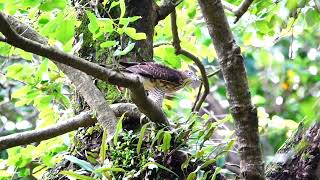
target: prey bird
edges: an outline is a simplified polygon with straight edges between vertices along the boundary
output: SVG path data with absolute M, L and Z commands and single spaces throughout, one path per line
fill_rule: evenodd
M 151 62 L 133 63 L 135 62 L 120 62 L 121 65 L 125 67 L 125 71 L 139 75 L 140 80 L 143 84 L 146 91 L 148 91 L 148 96 L 153 102 L 161 107 L 165 94 L 176 92 L 186 86 L 190 85 L 196 87 L 200 80 L 195 74 L 194 72 L 189 70 L 185 71 L 179 71 L 157 63 Z

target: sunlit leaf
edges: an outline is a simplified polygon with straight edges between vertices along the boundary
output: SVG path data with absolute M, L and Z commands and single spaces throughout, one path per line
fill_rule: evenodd
M 93 178 L 88 176 L 82 175 L 72 171 L 61 171 L 60 174 L 66 175 L 66 176 L 74 178 L 81 180 L 96 180 Z
M 110 168 L 100 168 L 95 171 L 98 172 L 103 172 L 107 171 L 120 172 L 124 172 L 126 171 L 122 168 L 114 167 Z
M 164 152 L 168 152 L 170 150 L 171 144 L 171 139 L 172 137 L 170 132 L 166 131 L 165 130 L 163 137 L 163 143 L 161 147 Z
M 114 146 L 115 145 L 117 145 L 118 141 L 118 137 L 119 135 L 122 131 L 122 123 L 126 113 L 123 113 L 119 119 L 117 124 L 115 133 L 113 139 Z
M 134 48 L 135 44 L 136 43 L 129 43 L 127 47 L 123 50 L 121 50 L 117 49 L 114 53 L 113 56 L 122 56 L 127 54 L 128 53 Z
M 40 10 L 49 11 L 50 11 L 57 8 L 58 9 L 64 9 L 66 7 L 67 3 L 67 1 L 65 0 L 43 0 L 39 8 Z
M 93 34 L 96 34 L 98 29 L 99 29 L 99 28 L 96 16 L 91 12 L 90 11 L 86 11 L 86 13 L 90 21 L 89 25 L 88 23 L 88 27 L 89 31 Z
M 100 157 L 101 163 L 102 165 L 104 161 L 106 158 L 107 144 L 106 140 L 107 142 L 107 138 L 108 130 L 105 128 L 104 128 L 101 142 L 100 151 L 99 155 Z
M 101 42 L 100 47 L 105 48 L 107 48 L 117 45 L 117 42 L 115 41 L 106 41 L 102 43 Z
M 136 151 L 137 149 L 137 154 L 140 154 L 140 152 L 143 140 L 147 126 L 151 123 L 147 123 L 143 125 L 140 131 L 139 140 L 138 141 L 137 148 Z

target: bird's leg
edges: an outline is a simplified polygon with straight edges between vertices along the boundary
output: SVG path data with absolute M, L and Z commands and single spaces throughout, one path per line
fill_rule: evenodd
M 153 89 L 148 91 L 148 96 L 154 103 L 160 107 L 162 107 L 163 100 L 165 95 L 165 92 L 163 90 L 156 88 Z

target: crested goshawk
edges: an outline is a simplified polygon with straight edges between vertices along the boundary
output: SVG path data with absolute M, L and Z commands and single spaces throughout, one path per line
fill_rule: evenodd
M 145 62 L 139 63 L 129 62 L 131 63 L 125 62 L 120 62 L 120 64 L 126 67 L 125 71 L 139 75 L 140 81 L 142 82 L 145 89 L 148 93 L 148 97 L 154 102 L 161 107 L 162 106 L 162 102 L 166 93 L 172 93 L 177 91 L 188 85 L 192 85 L 197 86 L 196 84 L 199 82 L 199 78 L 195 74 L 194 72 L 189 70 L 185 71 L 179 71 L 168 67 L 163 65 L 152 62 Z

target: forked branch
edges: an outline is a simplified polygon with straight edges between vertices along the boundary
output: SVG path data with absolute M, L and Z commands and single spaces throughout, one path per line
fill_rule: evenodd
M 201 83 L 204 87 L 204 91 L 200 97 L 196 100 L 193 111 L 199 111 L 203 102 L 205 101 L 206 97 L 209 93 L 209 84 L 208 79 L 205 68 L 200 59 L 191 53 L 181 48 L 180 42 L 181 42 L 179 37 L 177 24 L 176 21 L 176 11 L 174 10 L 171 14 L 171 26 L 173 39 L 173 43 L 172 43 L 176 51 L 176 54 L 181 54 L 187 57 L 193 61 L 198 67 L 201 73 L 202 81 L 202 83 Z M 201 88 L 198 90 L 201 91 Z

